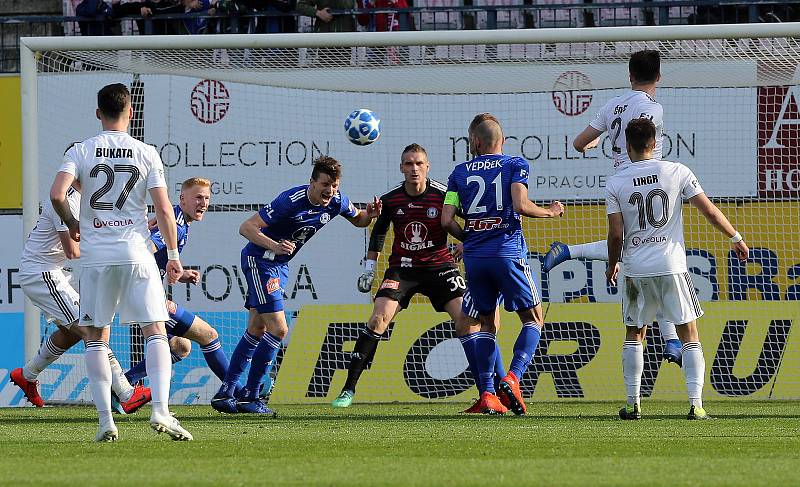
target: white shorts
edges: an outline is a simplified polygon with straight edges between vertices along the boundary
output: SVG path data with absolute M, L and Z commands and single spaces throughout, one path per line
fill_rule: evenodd
M 35 273 L 20 273 L 20 284 L 23 292 L 44 314 L 48 322 L 55 322 L 60 325 L 69 328 L 79 317 L 79 294 L 72 286 L 70 282 L 70 276 L 59 269 Z
M 102 328 L 110 325 L 116 312 L 120 314 L 120 323 L 138 323 L 145 325 L 155 322 L 164 322 L 169 319 L 165 304 L 166 298 L 160 274 L 154 259 L 151 263 L 110 265 L 84 268 L 81 277 L 79 290 L 80 294 L 80 325 Z
M 632 326 L 641 327 L 652 323 L 659 311 L 664 320 L 679 325 L 691 322 L 703 315 L 692 280 L 688 273 L 648 277 L 625 277 L 622 299 L 623 307 L 623 319 L 626 326 Z

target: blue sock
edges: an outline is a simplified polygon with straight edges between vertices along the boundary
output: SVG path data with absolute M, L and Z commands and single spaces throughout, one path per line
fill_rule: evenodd
M 499 382 L 506 376 L 506 372 L 502 358 L 501 351 L 499 345 L 496 341 L 496 355 L 493 380 L 496 390 L 499 384 Z
M 281 345 L 281 340 L 270 333 L 265 333 L 259 343 L 254 353 L 245 388 L 246 392 L 245 395 L 247 399 L 253 400 L 258 397 L 259 389 L 260 384 L 269 364 L 274 360 Z
M 210 369 L 223 382 L 229 366 L 228 359 L 223 350 L 218 338 L 212 341 L 205 346 L 201 346 L 201 350 L 204 356 L 206 362 Z M 238 382 L 234 384 L 235 388 L 234 397 L 237 397 L 242 387 Z
M 200 347 L 207 364 L 212 371 L 220 380 L 224 380 L 229 364 L 227 357 L 222 349 L 219 339 L 218 338 L 205 345 Z
M 218 393 L 230 397 L 234 397 L 238 381 L 250 361 L 259 342 L 258 338 L 248 332 L 245 332 L 236 347 L 233 353 L 222 384 Z
M 494 334 L 487 332 L 479 332 L 475 342 L 476 369 L 478 370 L 478 386 L 479 392 L 488 392 L 495 394 L 496 392 L 493 379 L 495 363 L 497 353 L 496 338 Z
M 540 339 L 541 332 L 538 326 L 532 322 L 523 324 L 514 346 L 514 355 L 510 367 L 510 372 L 514 373 L 518 380 L 521 380 L 523 375 L 526 371 L 534 355 Z
M 144 360 L 142 360 L 129 369 L 124 375 L 131 384 L 135 384 L 142 380 L 146 377 L 146 365 Z
M 132 367 L 124 374 L 127 379 L 129 383 L 134 384 L 142 380 L 146 377 L 146 360 L 143 359 Z M 182 359 L 181 357 L 171 352 L 171 358 L 172 364 L 179 363 Z
M 475 340 L 480 332 L 476 332 L 463 336 L 459 337 L 462 346 L 469 365 L 469 369 L 472 375 L 474 381 L 477 387 L 478 381 L 478 373 L 476 365 L 475 346 Z

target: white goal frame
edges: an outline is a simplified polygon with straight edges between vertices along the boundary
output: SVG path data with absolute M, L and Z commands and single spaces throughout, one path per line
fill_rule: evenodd
M 515 44 L 557 44 L 575 42 L 649 41 L 793 37 L 800 37 L 800 23 L 776 23 L 772 24 L 740 24 L 610 27 L 551 29 L 515 29 L 472 31 L 417 31 L 370 33 L 259 34 L 253 35 L 227 34 L 196 36 L 27 37 L 20 39 L 21 93 L 22 124 L 23 234 L 25 239 L 35 225 L 38 215 L 40 182 L 39 178 L 37 76 L 37 56 L 40 51 L 70 50 L 74 51 L 151 50 L 167 49 L 174 50 L 205 49 L 375 47 L 423 45 L 429 46 L 452 45 Z M 25 360 L 29 359 L 36 354 L 40 341 L 39 312 L 26 297 L 24 322 Z

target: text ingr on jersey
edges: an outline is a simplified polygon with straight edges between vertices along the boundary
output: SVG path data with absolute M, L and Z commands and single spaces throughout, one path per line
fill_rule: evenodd
M 633 179 L 633 186 L 638 186 L 649 185 L 654 184 L 658 182 L 658 174 L 648 175 L 649 176 L 638 177 Z

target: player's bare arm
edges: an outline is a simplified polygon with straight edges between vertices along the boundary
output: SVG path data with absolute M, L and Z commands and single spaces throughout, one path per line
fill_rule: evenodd
M 457 207 L 449 204 L 444 204 L 442 210 L 441 223 L 443 228 L 451 235 L 459 241 L 463 241 L 465 237 L 465 233 L 461 225 L 457 222 L 455 218 L 457 210 Z
M 183 273 L 177 282 L 183 283 L 198 284 L 200 277 L 199 271 L 192 269 L 184 269 Z
M 600 131 L 590 125 L 585 128 L 581 133 L 577 135 L 573 142 L 573 146 L 577 151 L 582 153 L 590 149 L 594 148 L 599 144 L 600 138 L 603 132 Z
M 167 249 L 168 259 L 166 269 L 168 282 L 172 284 L 176 283 L 183 274 L 183 268 L 179 258 L 177 247 L 177 230 L 175 217 L 172 206 L 169 199 L 166 188 L 162 187 L 156 187 L 149 190 L 155 209 L 155 213 L 158 226 L 160 232 Z
M 382 208 L 382 201 L 375 195 L 371 203 L 367 204 L 366 209 L 360 210 L 353 218 L 347 218 L 355 227 L 367 227 L 373 220 L 379 216 Z
M 289 240 L 282 240 L 278 242 L 262 233 L 261 229 L 268 226 L 257 212 L 240 225 L 239 234 L 249 241 L 278 255 L 289 255 L 293 253 L 295 249 L 295 243 Z
M 511 196 L 515 211 L 520 214 L 527 217 L 542 218 L 549 218 L 561 216 L 564 212 L 564 205 L 559 201 L 553 201 L 548 208 L 540 207 L 528 199 L 528 190 L 527 186 L 521 183 L 512 183 L 511 188 Z
M 72 213 L 68 203 L 66 195 L 67 191 L 76 178 L 71 174 L 59 170 L 51 187 L 50 196 L 51 201 L 55 210 L 58 215 L 69 229 L 70 237 L 77 243 L 80 239 L 79 223 Z
M 72 260 L 80 258 L 80 247 L 78 242 L 72 239 L 69 232 L 58 232 L 58 236 L 64 252 L 66 258 Z
M 701 193 L 689 199 L 692 205 L 696 207 L 713 226 L 727 237 L 728 237 L 736 254 L 740 261 L 746 261 L 749 254 L 749 249 L 739 233 L 735 229 L 719 208 L 707 197 L 705 193 Z
M 616 287 L 617 274 L 619 270 L 618 264 L 622 255 L 623 239 L 623 233 L 624 225 L 622 213 L 613 213 L 608 215 L 608 221 L 609 227 L 607 240 L 609 261 L 606 273 L 607 281 Z

